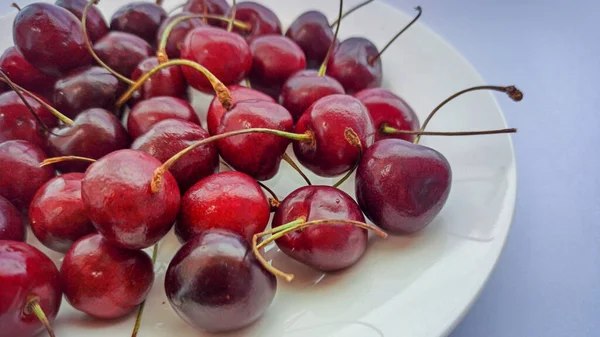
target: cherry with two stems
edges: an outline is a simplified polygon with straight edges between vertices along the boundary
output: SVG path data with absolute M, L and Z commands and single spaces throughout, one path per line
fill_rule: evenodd
M 13 204 L 4 197 L 0 196 L 0 240 L 15 241 L 25 241 L 26 237 L 26 230 L 24 221 L 20 212 Z

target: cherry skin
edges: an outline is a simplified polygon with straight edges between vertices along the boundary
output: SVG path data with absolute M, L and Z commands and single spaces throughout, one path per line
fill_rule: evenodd
M 20 99 L 16 93 L 11 92 L 0 95 L 0 142 L 11 140 L 24 140 L 30 142 L 43 150 L 47 150 L 47 136 L 40 124 Z M 34 99 L 24 96 L 29 103 Z M 54 124 L 56 124 L 56 118 L 53 117 Z M 41 111 L 34 108 L 34 111 Z
M 162 69 L 144 82 L 140 90 L 136 91 L 128 103 L 132 106 L 141 100 L 159 96 L 170 96 L 179 98 L 185 100 L 189 100 L 188 89 L 188 84 L 180 66 L 171 66 Z M 132 74 L 131 79 L 135 81 L 159 65 L 157 57 L 150 57 L 139 63 Z
M 185 4 L 183 8 L 183 12 L 189 12 L 197 14 L 205 14 L 205 5 L 206 7 L 206 13 L 214 15 L 223 16 L 227 13 L 230 7 L 226 0 L 188 0 Z M 207 23 L 213 26 L 222 27 L 223 21 L 212 19 L 208 19 Z
M 258 180 L 268 180 L 275 176 L 278 171 L 282 158 L 290 142 L 289 139 L 275 135 L 260 133 L 250 133 L 219 139 L 217 143 L 221 157 L 236 170 L 245 173 Z M 237 103 L 232 110 L 224 114 L 217 130 L 218 134 L 249 128 L 263 128 L 279 130 L 289 132 L 293 132 L 293 119 L 289 112 L 280 105 L 272 102 L 247 100 Z
M 13 39 L 17 48 L 28 62 L 44 73 L 51 76 L 59 76 L 73 69 L 93 63 L 92 58 L 85 44 L 81 23 L 77 17 L 65 9 L 51 4 L 38 2 L 26 6 L 18 12 L 13 24 Z
M 275 103 L 275 100 L 269 96 L 261 92 L 244 86 L 236 85 L 232 85 L 228 87 L 231 94 L 233 104 L 247 100 L 258 100 L 271 102 Z M 207 114 L 207 124 L 208 130 L 211 135 L 217 135 L 217 129 L 220 123 L 222 117 L 227 111 L 222 105 L 218 98 L 214 97 L 211 102 Z
M 96 318 L 105 319 L 113 319 L 125 316 L 133 311 L 145 300 L 154 282 L 154 274 L 152 260 L 145 252 L 137 250 L 129 250 L 117 247 L 111 244 L 99 234 L 92 234 L 79 239 L 69 250 L 65 256 L 60 271 L 60 275 L 63 285 L 66 300 L 76 309 Z
M 50 134 L 48 139 L 49 145 L 49 152 L 53 157 L 66 156 L 77 156 L 98 159 L 114 151 L 126 148 L 130 145 L 130 139 L 127 132 L 116 116 L 108 111 L 100 108 L 92 108 L 81 113 L 74 119 L 72 125 L 62 125 L 52 130 L 54 134 Z M 84 161 L 66 161 L 54 164 L 55 168 L 62 172 L 84 172 L 91 163 Z
M 42 121 L 46 126 L 50 128 L 58 125 L 58 118 L 44 106 L 32 98 L 25 94 L 23 96 L 35 113 Z M 20 113 L 22 116 L 28 113 L 27 107 L 16 92 L 10 91 L 0 95 L 0 111 L 6 112 L 8 109 L 12 109 L 15 105 L 21 108 Z M 50 106 L 52 104 L 40 95 L 35 95 Z
M 116 101 L 125 90 L 126 86 L 106 69 L 96 66 L 91 67 L 78 69 L 59 79 L 55 84 L 53 97 L 54 101 L 54 107 L 62 113 L 70 118 L 74 118 L 83 111 L 92 108 L 100 108 L 108 110 L 114 110 Z
M 56 81 L 55 77 L 44 74 L 28 62 L 18 50 L 16 47 L 9 47 L 4 52 L 0 58 L 0 67 L 8 76 L 13 82 L 30 91 L 38 93 L 46 97 L 51 97 L 52 88 Z
M 7 199 L 15 206 L 21 210 L 26 210 L 36 192 L 42 185 L 55 176 L 54 170 L 50 167 L 40 167 L 40 163 L 47 158 L 40 148 L 29 142 L 21 140 L 12 140 L 0 143 L 0 166 L 2 169 L 2 174 L 0 174 L 0 195 Z
M 193 107 L 186 101 L 173 97 L 155 97 L 141 101 L 132 108 L 127 119 L 127 125 L 128 131 L 132 139 L 136 139 L 151 129 L 153 125 L 163 120 L 170 119 L 179 119 L 200 125 L 200 121 Z
M 154 52 L 151 46 L 146 41 L 135 35 L 122 32 L 112 31 L 94 44 L 93 49 L 99 58 L 109 67 L 125 77 L 130 77 L 139 63 L 145 59 L 152 56 Z
M 2 329 L 3 336 L 33 337 L 44 330 L 44 326 L 29 307 L 31 302 L 37 300 L 49 322 L 53 322 L 59 310 L 62 298 L 62 292 L 59 273 L 55 265 L 49 258 L 36 248 L 24 242 L 10 241 L 0 241 L 0 284 L 3 288 L 0 292 L 0 325 Z
M 165 172 L 161 186 L 157 193 L 152 193 L 151 184 L 154 172 L 161 164 L 157 159 L 140 151 L 126 149 L 113 152 L 98 160 L 89 167 L 82 182 L 82 198 L 89 217 L 100 234 L 113 244 L 128 249 L 142 249 L 152 246 L 167 234 L 175 221 L 179 207 L 180 195 L 176 180 L 169 172 Z
M 444 156 L 433 149 L 398 139 L 385 139 L 377 142 L 366 151 L 357 169 L 356 178 L 356 194 L 358 202 L 367 217 L 376 225 L 392 233 L 401 234 L 407 234 L 416 232 L 422 229 L 430 223 L 440 211 L 445 203 L 450 192 L 452 175 L 450 165 Z
M 209 133 L 199 125 L 180 119 L 165 119 L 153 125 L 150 130 L 135 140 L 130 148 L 144 152 L 158 159 L 159 161 L 164 162 L 183 149 L 198 141 L 209 137 Z M 216 172 L 219 165 L 219 155 L 215 143 L 210 143 L 196 148 L 177 161 L 169 170 L 177 181 L 181 192 L 183 193 L 200 180 Z
M 92 44 L 110 32 L 109 28 L 103 15 L 99 9 L 95 6 L 89 6 L 86 16 L 86 26 L 88 35 Z M 88 2 L 88 0 L 56 0 L 55 4 L 66 9 L 76 16 L 80 21 L 82 18 L 84 9 Z
M 281 22 L 273 11 L 266 7 L 258 3 L 250 1 L 246 1 L 237 3 L 235 11 L 235 18 L 249 25 L 251 30 L 244 30 L 233 26 L 233 30 L 245 37 L 248 42 L 253 38 L 258 36 L 275 34 L 278 35 L 282 35 Z M 225 16 L 230 18 L 232 9 L 230 9 Z
M 283 36 L 275 35 L 267 35 L 254 38 L 249 46 L 253 59 L 252 67 L 249 76 L 252 86 L 274 98 L 278 98 L 281 87 L 288 78 L 298 71 L 303 70 L 306 66 L 306 60 L 303 51 L 290 39 Z
M 334 33 L 330 25 L 326 16 L 322 13 L 318 11 L 308 11 L 303 13 L 291 23 L 285 35 L 296 43 L 303 51 L 306 57 L 307 67 L 311 69 L 318 69 L 323 62 L 334 38 Z
M 165 289 L 169 302 L 176 312 L 186 323 L 199 330 L 213 332 L 222 332 L 236 330 L 249 325 L 260 318 L 271 303 L 275 295 L 277 284 L 276 278 L 261 265 L 252 252 L 249 244 L 239 235 L 229 232 L 217 230 L 209 230 L 195 237 L 182 246 L 170 263 L 165 276 Z
M 346 93 L 352 95 L 364 89 L 377 87 L 381 86 L 383 76 L 381 58 L 376 58 L 379 52 L 376 46 L 370 41 L 364 38 L 358 37 L 352 37 L 341 42 L 334 51 L 327 65 L 327 74 L 340 82 L 345 89 Z
M 279 99 L 281 103 L 292 115 L 296 122 L 310 106 L 319 99 L 326 96 L 334 94 L 345 94 L 344 88 L 338 81 L 331 77 L 326 75 L 322 76 L 318 76 L 318 71 L 314 70 L 303 70 L 291 76 L 284 84 L 281 90 Z
M 337 94 L 324 97 L 315 102 L 302 116 L 296 125 L 295 132 L 300 133 L 311 132 L 314 138 L 313 143 L 293 141 L 294 153 L 301 163 L 315 173 L 321 176 L 328 177 L 336 176 L 350 170 L 360 158 L 360 150 L 354 145 L 349 143 L 345 136 L 346 128 L 352 129 L 359 137 L 363 150 L 367 148 L 373 144 L 375 130 L 367 110 L 358 100 L 350 96 Z
M 236 84 L 246 77 L 250 70 L 252 65 L 252 56 L 249 47 L 242 37 L 236 34 L 221 29 L 210 27 L 199 27 L 190 31 L 183 42 L 181 50 L 181 57 L 198 63 L 204 66 L 218 78 L 223 84 L 227 85 Z M 196 70 L 188 67 L 183 67 L 183 72 L 190 85 L 196 89 L 206 93 L 212 93 L 213 89 L 206 77 Z
M 175 228 L 175 233 L 181 242 L 185 242 L 196 236 L 210 229 L 222 229 L 231 231 L 240 235 L 250 241 L 253 235 L 264 230 L 268 223 L 270 216 L 270 208 L 266 197 L 260 186 L 249 176 L 240 172 L 230 171 L 214 174 L 201 180 L 190 188 L 182 197 L 181 208 Z
M 187 19 L 176 24 L 172 29 L 168 37 L 165 49 L 168 57 L 172 59 L 180 58 L 180 51 L 181 43 L 189 31 L 197 27 L 206 26 L 206 24 L 199 18 L 194 18 L 190 19 Z M 184 11 L 169 17 L 165 20 L 163 22 L 159 28 L 156 38 L 156 45 L 159 45 L 166 27 L 175 20 L 181 17 L 190 15 L 194 13 Z
M 26 232 L 25 225 L 22 218 L 21 214 L 17 208 L 5 198 L 0 196 L 0 240 L 25 241 L 26 237 Z
M 377 130 L 380 130 L 385 124 L 399 130 L 410 130 L 415 131 L 420 128 L 420 124 L 417 115 L 409 105 L 404 100 L 387 89 L 379 88 L 364 89 L 353 96 L 363 103 L 368 110 L 370 115 Z M 377 132 L 375 135 L 375 141 L 388 138 L 397 138 L 412 142 L 415 139 L 416 135 L 400 134 L 394 135 Z
M 366 229 L 342 223 L 319 225 L 288 233 L 276 241 L 277 245 L 284 253 L 297 260 L 320 271 L 333 271 L 349 267 L 355 263 L 363 256 L 367 246 L 368 233 Z M 275 228 L 303 217 L 306 221 L 328 219 L 344 219 L 364 222 L 365 220 L 359 205 L 346 193 L 334 187 L 313 185 L 302 187 L 289 194 L 280 204 L 273 218 L 272 227 Z
M 38 190 L 29 207 L 29 217 L 32 230 L 37 239 L 48 248 L 58 252 L 65 253 L 77 240 L 86 235 L 95 232 L 94 228 L 85 211 L 81 196 L 81 181 L 85 175 L 81 173 L 69 173 L 52 178 Z
M 165 10 L 160 6 L 154 3 L 148 2 L 133 2 L 125 5 L 118 9 L 113 15 L 110 22 L 110 28 L 114 31 L 121 31 L 136 35 L 140 37 L 151 44 L 155 43 L 156 35 L 161 24 L 168 16 Z

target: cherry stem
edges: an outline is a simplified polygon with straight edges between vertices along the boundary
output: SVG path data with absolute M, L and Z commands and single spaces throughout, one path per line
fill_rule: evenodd
M 163 0 L 156 0 L 156 5 L 161 6 L 162 6 L 163 2 Z
M 327 68 L 327 64 L 333 53 L 337 39 L 338 34 L 341 24 L 337 24 L 333 39 L 330 45 L 324 60 L 319 69 L 318 76 L 324 76 L 326 72 Z M 338 17 L 338 21 L 342 21 L 341 20 L 343 13 L 343 0 L 340 0 Z
M 84 8 L 81 21 L 83 34 L 85 43 L 88 50 L 92 56 L 96 61 L 99 64 L 108 71 L 120 80 L 130 85 L 134 85 L 135 82 L 112 69 L 104 62 L 98 57 L 94 50 L 88 35 L 87 32 L 87 13 L 89 9 L 92 5 L 97 5 L 100 0 L 89 0 L 89 1 Z
M 61 162 L 68 161 L 78 160 L 81 161 L 94 162 L 97 160 L 91 158 L 76 156 L 62 156 L 58 157 L 48 158 L 42 161 L 39 166 L 42 167 L 50 165 Z
M 389 41 L 384 47 L 376 56 L 372 57 L 370 57 L 369 62 L 370 65 L 373 65 L 377 59 L 381 58 L 380 57 L 393 42 L 403 33 L 417 21 L 420 17 L 422 13 L 422 10 L 420 6 L 418 6 L 414 9 L 419 12 L 418 13 L 412 21 L 408 24 Z
M 246 77 L 245 79 L 245 83 L 247 88 L 252 88 L 251 82 L 249 77 Z
M 222 105 L 226 110 L 230 110 L 232 103 L 232 99 L 231 94 L 228 88 L 215 76 L 207 69 L 203 66 L 193 61 L 181 59 L 176 59 L 160 64 L 145 74 L 120 97 L 116 104 L 117 108 L 121 107 L 131 96 L 134 92 L 140 88 L 144 83 L 147 80 L 164 68 L 172 66 L 187 66 L 197 70 L 205 76 L 211 84 L 215 92 L 217 97 Z
M 147 299 L 145 299 L 141 304 L 138 310 L 138 311 L 136 319 L 132 333 L 131 337 L 136 337 L 138 333 L 141 326 L 141 322 L 145 306 Z M 157 257 L 159 244 L 158 243 L 154 245 L 152 253 L 152 264 L 154 267 Z
M 236 0 L 232 0 L 231 15 L 230 20 L 228 24 L 227 31 L 230 32 L 232 31 L 233 27 L 233 21 L 235 20 L 236 16 Z M 207 7 L 206 5 L 205 8 Z
M 36 316 L 39 320 L 45 327 L 50 337 L 55 337 L 55 335 L 51 325 L 45 313 L 41 307 L 39 303 L 39 297 L 34 297 L 27 303 L 25 311 L 26 314 L 32 314 Z
M 21 7 L 16 3 L 14 2 L 10 5 L 15 8 L 19 11 L 21 11 Z
M 357 168 L 359 164 L 363 154 L 363 147 L 359 137 L 354 130 L 350 128 L 346 128 L 344 134 L 346 141 L 352 145 L 356 146 L 359 152 L 359 156 L 355 164 L 352 169 L 347 172 L 339 181 L 331 187 L 337 188 L 347 180 Z
M 294 169 L 305 181 L 309 186 L 313 184 L 311 182 L 309 179 L 304 173 L 302 170 L 295 162 L 287 153 L 284 153 L 282 159 Z
M 415 135 L 442 136 L 460 136 L 483 135 L 499 134 L 512 133 L 516 133 L 518 129 L 514 128 L 496 129 L 492 130 L 474 131 L 445 132 L 430 131 L 410 130 L 400 130 L 390 126 L 386 123 L 380 128 L 380 132 L 387 134 L 393 134 L 400 135 L 404 134 L 409 135 Z
M 234 25 L 239 28 L 244 29 L 249 29 L 249 26 L 245 23 L 241 21 L 235 20 L 220 16 L 208 14 L 191 14 L 176 18 L 166 26 L 161 37 L 157 53 L 157 58 L 159 63 L 164 63 L 169 61 L 168 56 L 166 52 L 166 47 L 169 36 L 176 25 L 183 21 L 196 18 L 201 18 L 205 19 L 207 18 L 219 20 L 227 22 L 231 25 Z
M 260 253 L 259 250 L 268 244 L 278 239 L 291 232 L 304 229 L 308 227 L 320 225 L 342 224 L 346 224 L 373 231 L 379 236 L 383 238 L 387 238 L 387 233 L 380 229 L 372 225 L 358 221 L 343 219 L 330 219 L 314 220 L 306 222 L 304 218 L 299 218 L 299 219 L 283 225 L 275 229 L 260 233 L 254 235 L 252 241 L 252 248 L 255 255 L 261 264 L 269 271 L 276 276 L 282 277 L 289 282 L 293 280 L 294 275 L 283 272 L 269 264 Z M 271 236 L 257 245 L 258 237 L 270 234 Z
M 273 190 L 272 190 L 267 186 L 263 183 L 259 181 L 256 182 L 271 195 L 274 200 L 279 201 L 279 199 Z
M 344 13 L 341 17 L 337 19 L 332 23 L 331 22 L 330 27 L 332 27 L 338 24 L 343 19 L 355 11 L 370 3 L 374 1 L 375 0 L 368 0 L 355 6 L 350 9 Z
M 16 87 L 16 86 L 4 72 L 4 71 L 0 70 L 0 75 L 4 80 L 4 81 L 19 97 L 28 109 L 29 111 L 34 117 L 37 121 L 42 127 L 44 131 L 43 133 L 51 133 L 50 129 L 49 129 L 41 119 L 34 111 L 27 100 L 25 99 L 21 93 Z
M 200 146 L 225 138 L 233 136 L 251 133 L 263 133 L 275 135 L 293 140 L 312 143 L 314 140 L 312 134 L 298 134 L 274 129 L 262 128 L 249 128 L 247 129 L 237 130 L 215 135 L 196 142 L 177 153 L 170 158 L 155 170 L 151 182 L 151 191 L 154 193 L 158 193 L 162 185 L 162 178 L 166 171 L 170 169 L 175 162 L 188 153 Z
M 179 9 L 184 7 L 186 3 L 182 3 L 180 4 L 168 11 L 168 13 L 169 15 L 173 13 L 175 11 Z
M 512 100 L 516 102 L 521 101 L 523 97 L 523 93 L 518 89 L 514 86 L 508 86 L 504 87 L 500 86 L 476 86 L 461 91 L 454 94 L 449 97 L 443 101 L 435 108 L 431 112 L 427 117 L 419 131 L 423 132 L 430 121 L 435 114 L 445 105 L 449 102 L 458 97 L 466 93 L 474 91 L 483 90 L 492 90 L 506 93 Z M 415 145 L 419 143 L 421 135 L 417 135 L 414 141 Z

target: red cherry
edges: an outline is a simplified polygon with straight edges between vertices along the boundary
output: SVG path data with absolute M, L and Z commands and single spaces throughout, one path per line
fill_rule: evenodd
M 47 247 L 58 252 L 65 253 L 79 238 L 96 231 L 84 210 L 81 194 L 81 181 L 85 175 L 81 173 L 69 173 L 52 178 L 38 190 L 31 203 L 29 210 L 29 217 L 33 233 L 39 241 Z
M 278 35 L 282 35 L 281 22 L 273 11 L 266 7 L 258 3 L 250 1 L 245 1 L 237 4 L 235 10 L 235 19 L 244 22 L 250 26 L 250 30 L 243 30 L 234 26 L 233 30 L 246 38 L 249 43 L 251 39 L 258 36 L 274 34 Z M 230 18 L 232 15 L 232 10 L 231 7 L 225 16 Z
M 27 61 L 19 51 L 14 47 L 9 47 L 4 52 L 0 58 L 0 67 L 8 76 L 13 82 L 28 90 L 38 93 L 46 97 L 51 97 L 52 89 L 56 81 L 55 77 L 47 75 L 41 72 Z
M 255 234 L 264 230 L 270 218 L 270 208 L 266 197 L 260 186 L 249 176 L 243 173 L 232 171 L 215 174 L 203 179 L 191 187 L 182 197 L 180 213 L 175 228 L 175 232 L 181 242 L 185 242 L 198 235 L 210 229 L 226 229 L 241 235 L 248 240 Z
M 92 58 L 85 44 L 80 21 L 77 17 L 65 9 L 52 4 L 36 2 L 27 6 L 18 12 L 13 24 L 13 39 L 17 48 L 29 63 L 44 73 L 51 76 L 59 76 L 75 68 L 91 64 Z
M 166 53 L 169 58 L 175 59 L 180 57 L 180 53 L 181 43 L 189 31 L 197 27 L 207 26 L 200 18 L 192 18 L 180 22 L 175 25 L 168 36 L 166 47 Z M 185 11 L 169 17 L 160 25 L 156 38 L 156 45 L 159 45 L 164 31 L 169 24 L 175 20 L 185 16 L 191 15 L 193 13 Z
M 140 90 L 138 90 L 130 100 L 131 107 L 138 102 L 152 97 L 163 96 L 170 96 L 179 98 L 185 100 L 189 100 L 188 91 L 188 84 L 180 66 L 170 66 L 162 69 L 144 82 Z M 151 57 L 140 62 L 132 73 L 131 80 L 136 81 L 144 75 L 159 65 L 157 57 Z
M 23 140 L 31 143 L 43 150 L 47 150 L 47 136 L 40 124 L 20 99 L 16 93 L 11 92 L 0 95 L 0 142 L 12 140 Z M 32 99 L 26 98 L 29 103 Z M 54 124 L 56 124 L 56 118 L 54 118 Z
M 92 6 L 88 9 L 87 16 L 87 21 L 86 26 L 89 38 L 93 42 L 95 42 L 104 36 L 109 33 L 109 28 L 101 11 L 96 6 Z M 83 11 L 89 0 L 56 0 L 55 4 L 66 9 L 75 15 L 79 19 L 81 20 L 83 15 Z
M 204 14 L 206 9 L 206 14 L 211 14 L 220 16 L 224 16 L 229 11 L 230 7 L 226 0 L 188 0 L 185 4 L 183 8 L 183 12 L 189 12 L 197 14 Z M 221 27 L 223 22 L 219 20 L 211 19 L 206 20 L 210 25 L 214 26 Z
M 122 317 L 134 311 L 146 298 L 154 281 L 154 274 L 152 261 L 148 255 L 142 251 L 124 249 L 112 245 L 99 234 L 91 234 L 77 241 L 65 255 L 60 271 L 60 275 L 64 288 L 65 298 L 74 308 L 94 317 L 104 319 L 112 319 Z
M 337 47 L 327 65 L 327 74 L 340 82 L 348 94 L 353 94 L 361 90 L 368 88 L 372 88 L 381 86 L 383 76 L 382 71 L 381 58 L 375 58 L 379 53 L 377 47 L 370 41 L 364 38 L 358 37 L 352 37 L 341 42 Z
M 134 140 L 151 129 L 154 124 L 166 119 L 180 119 L 188 121 L 192 123 L 200 125 L 199 119 L 194 109 L 188 102 L 174 97 L 155 97 L 141 101 L 134 106 L 130 112 L 127 121 L 127 126 L 129 133 Z
M 334 34 L 326 16 L 322 13 L 318 11 L 309 11 L 303 13 L 291 23 L 285 35 L 296 43 L 303 51 L 306 56 L 307 67 L 313 69 L 317 69 L 325 59 L 327 53 L 334 39 Z M 340 42 L 336 42 L 335 46 Z
M 28 95 L 22 95 L 31 107 L 36 115 L 40 118 L 45 125 L 50 128 L 58 125 L 58 120 L 56 116 L 43 105 Z M 14 106 L 20 106 L 21 115 L 24 115 L 28 113 L 27 107 L 16 92 L 10 91 L 11 92 L 0 94 L 0 111 L 6 112 L 6 111 Z M 50 102 L 44 98 L 38 95 L 35 95 L 44 102 L 50 105 Z
M 154 52 L 151 46 L 145 41 L 138 36 L 122 32 L 112 31 L 94 44 L 93 49 L 99 58 L 109 67 L 118 73 L 126 77 L 130 77 L 139 63 L 145 59 L 152 56 Z
M 0 240 L 25 241 L 26 236 L 26 232 L 25 225 L 22 218 L 21 214 L 17 208 L 4 197 L 0 196 Z
M 149 247 L 158 242 L 162 237 L 168 233 L 174 222 L 179 208 L 180 194 L 175 178 L 168 172 L 164 173 L 161 186 L 154 194 L 151 188 L 151 183 L 154 172 L 161 164 L 158 160 L 140 151 L 128 150 L 119 150 L 109 154 L 92 164 L 88 169 L 82 182 L 82 196 L 87 213 L 99 233 L 112 243 L 127 249 L 140 249 Z
M 140 37 L 149 43 L 154 44 L 158 30 L 161 24 L 168 16 L 165 10 L 160 6 L 154 3 L 146 2 L 133 2 L 125 5 L 118 9 L 113 15 L 110 22 L 110 28 L 114 31 L 121 31 L 136 35 Z

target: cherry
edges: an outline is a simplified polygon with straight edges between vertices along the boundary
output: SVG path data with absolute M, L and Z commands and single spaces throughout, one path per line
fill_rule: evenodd
M 182 246 L 169 265 L 165 277 L 165 290 L 170 304 L 182 319 L 196 329 L 211 332 L 222 332 L 240 329 L 259 319 L 264 313 L 274 298 L 277 285 L 277 279 L 265 269 L 251 252 L 249 244 L 240 236 L 230 232 L 210 230 L 195 237 Z
M 95 230 L 84 209 L 81 194 L 81 181 L 85 175 L 81 173 L 69 173 L 52 178 L 38 190 L 29 206 L 29 217 L 32 230 L 37 239 L 47 247 L 58 252 L 64 253 L 80 238 L 95 231 Z
M 21 214 L 17 208 L 4 197 L 0 196 L 0 240 L 25 241 L 26 236 L 26 232 L 25 225 L 22 218 Z
M 195 124 L 200 125 L 200 121 L 193 107 L 186 101 L 173 97 L 155 97 L 141 101 L 132 108 L 127 119 L 127 128 L 132 139 L 136 139 L 151 129 L 153 125 L 163 120 L 172 118 L 185 120 Z
M 145 59 L 153 55 L 154 52 L 152 48 L 146 41 L 135 35 L 114 31 L 109 33 L 93 45 L 93 50 L 102 61 L 110 68 L 126 77 L 130 77 L 139 63 Z
M 39 118 L 46 127 L 54 127 L 58 125 L 58 120 L 54 113 L 46 107 L 50 106 L 50 102 L 44 98 L 33 93 L 26 93 L 22 90 L 18 90 L 26 94 L 19 96 L 18 92 L 12 91 L 0 95 L 0 110 L 6 113 L 7 109 L 11 109 L 17 105 L 21 115 L 27 114 L 28 106 L 32 108 L 33 111 Z M 23 99 L 24 99 L 27 103 L 26 105 Z
M 304 53 L 296 43 L 286 37 L 278 35 L 267 35 L 254 38 L 249 46 L 253 59 L 251 71 L 249 77 L 252 86 L 260 91 L 264 92 L 274 98 L 278 98 L 281 87 L 290 76 L 306 67 L 306 61 Z
M 86 25 L 89 37 L 94 43 L 110 32 L 109 28 L 104 17 L 99 9 L 94 7 L 88 11 L 87 18 L 87 23 Z M 83 11 L 89 0 L 56 0 L 55 4 L 68 10 L 81 20 L 83 15 Z
M 369 89 L 364 89 L 353 96 L 363 103 L 368 110 L 375 127 L 379 130 L 385 125 L 400 130 L 419 130 L 419 121 L 417 115 L 413 110 L 404 100 L 387 89 L 379 88 L 373 88 Z M 387 138 L 397 138 L 412 142 L 416 136 L 411 134 L 388 134 L 380 131 L 375 134 L 375 142 Z
M 132 106 L 141 100 L 159 96 L 171 96 L 186 100 L 189 100 L 188 91 L 188 84 L 180 66 L 175 66 L 162 69 L 147 80 L 139 90 L 133 96 L 129 101 Z M 139 63 L 132 74 L 132 80 L 136 81 L 159 65 L 157 57 L 150 57 Z
M 161 24 L 168 16 L 165 10 L 160 6 L 154 3 L 148 2 L 133 2 L 125 5 L 118 9 L 113 15 L 110 22 L 110 28 L 114 31 L 121 31 L 136 35 L 147 41 L 151 44 L 155 43 L 158 30 Z
M 233 30 L 245 37 L 248 42 L 253 38 L 258 36 L 275 34 L 278 35 L 282 35 L 281 23 L 274 12 L 268 8 L 258 3 L 250 1 L 244 1 L 229 9 L 225 17 L 232 17 L 233 12 L 235 9 L 235 19 L 244 22 L 250 26 L 250 30 L 234 27 Z
M 241 172 L 229 171 L 215 174 L 202 179 L 190 188 L 182 197 L 181 208 L 175 228 L 175 232 L 182 243 L 211 229 L 225 229 L 236 233 L 249 240 L 257 233 L 263 230 L 267 226 L 270 216 L 270 208 L 266 197 L 260 186 L 249 176 Z
M 75 68 L 91 64 L 93 59 L 87 50 L 84 41 L 84 37 L 81 30 L 81 23 L 77 17 L 65 9 L 52 4 L 36 2 L 27 6 L 18 12 L 13 24 L 13 39 L 17 48 L 28 62 L 44 73 L 51 76 L 59 76 Z
M 170 173 L 164 171 L 160 186 L 150 189 L 154 172 L 161 164 L 157 159 L 140 151 L 128 150 L 118 150 L 103 157 L 89 167 L 82 182 L 82 198 L 89 217 L 100 234 L 112 243 L 127 249 L 139 249 L 146 248 L 158 242 L 171 228 L 175 220 L 179 208 L 180 194 L 176 181 Z
M 249 48 L 246 42 L 238 35 L 221 29 L 210 27 L 198 27 L 190 31 L 183 42 L 181 50 L 181 57 L 185 59 L 191 60 L 204 66 L 218 78 L 224 85 L 236 84 L 246 77 L 249 72 L 252 65 L 252 56 Z M 183 72 L 190 85 L 196 89 L 205 92 L 212 92 L 212 88 L 207 78 L 196 70 L 184 67 Z
M 44 74 L 28 62 L 18 50 L 15 46 L 6 49 L 0 58 L 0 67 L 10 78 L 13 82 L 29 90 L 40 94 L 46 97 L 51 97 L 52 88 L 56 81 L 55 77 Z
M 179 58 L 181 53 L 180 50 L 182 42 L 189 31 L 197 27 L 206 26 L 206 24 L 199 18 L 192 18 L 180 22 L 175 25 L 169 34 L 166 45 L 166 52 L 169 58 Z M 191 13 L 185 11 L 169 17 L 160 25 L 156 38 L 156 46 L 160 45 L 160 42 L 167 26 L 173 21 L 183 17 L 189 16 Z
M 94 317 L 104 319 L 112 319 L 122 317 L 133 311 L 143 302 L 150 291 L 154 281 L 153 263 L 149 256 L 143 251 L 125 249 L 114 246 L 99 234 L 92 234 L 79 239 L 69 250 L 65 256 L 60 271 L 60 275 L 64 288 L 65 298 L 74 308 Z
M 0 283 L 2 291 L 0 291 L 0 324 L 3 336 L 13 336 L 32 337 L 38 334 L 46 327 L 50 336 L 55 336 L 50 325 L 55 318 L 59 310 L 62 298 L 62 292 L 59 273 L 55 265 L 49 258 L 36 248 L 24 242 L 10 241 L 0 241 Z
M 230 7 L 226 0 L 188 0 L 185 4 L 183 8 L 183 12 L 189 12 L 199 14 L 211 14 L 215 15 L 224 16 L 229 11 Z M 223 21 L 211 19 L 207 19 L 207 23 L 211 25 L 220 27 Z
M 334 33 L 329 24 L 327 17 L 322 13 L 318 11 L 309 11 L 303 13 L 293 21 L 286 32 L 285 36 L 296 42 L 306 55 L 307 67 L 313 69 L 318 68 L 325 58 L 329 48 L 334 42 Z M 335 41 L 336 46 L 339 42 Z
M 33 144 L 43 150 L 47 150 L 47 137 L 40 122 L 30 113 L 27 107 L 15 92 L 8 92 L 0 95 L 0 142 L 11 140 L 24 140 Z M 47 120 L 52 120 L 54 125 L 58 123 L 55 117 L 50 118 L 47 111 L 41 112 Z M 38 105 L 36 110 L 39 112 L 43 109 Z M 34 100 L 28 97 L 26 99 L 28 103 Z
M 294 142 L 293 147 L 295 155 L 302 164 L 318 175 L 328 177 L 336 176 L 350 170 L 358 161 L 361 151 L 358 145 L 367 148 L 373 144 L 375 130 L 367 110 L 361 102 L 351 96 L 335 94 L 327 96 L 319 99 L 311 106 L 307 110 L 298 121 L 294 131 L 299 134 L 309 133 L 313 138 L 313 142 Z M 348 140 L 347 133 L 348 129 L 352 130 L 360 140 L 360 144 L 353 144 Z
M 192 144 L 209 136 L 208 132 L 198 125 L 185 120 L 177 119 L 166 119 L 156 123 L 145 133 L 141 136 L 132 144 L 131 148 L 137 150 L 147 153 L 162 162 L 167 160 L 178 152 Z M 170 168 L 170 171 L 179 184 L 179 188 L 182 193 L 186 191 L 197 182 L 206 177 L 216 172 L 219 165 L 219 155 L 217 151 L 216 145 L 211 143 L 201 147 L 196 148 Z
M 38 189 L 55 175 L 54 170 L 48 167 L 40 167 L 40 164 L 46 157 L 42 150 L 35 145 L 29 142 L 21 140 L 13 140 L 0 143 L 0 166 L 2 170 L 0 177 L 0 196 L 4 197 L 21 210 L 27 209 L 34 195 Z

